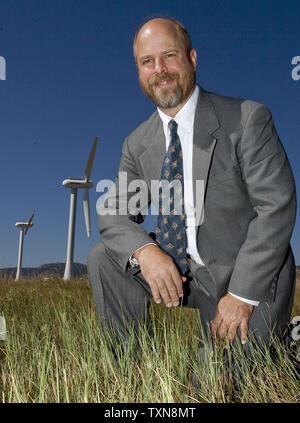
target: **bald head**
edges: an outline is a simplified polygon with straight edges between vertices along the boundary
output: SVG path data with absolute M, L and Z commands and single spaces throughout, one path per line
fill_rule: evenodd
M 172 18 L 156 18 L 148 21 L 139 28 L 135 35 L 133 47 L 133 52 L 136 63 L 137 61 L 137 48 L 139 44 L 143 43 L 143 41 L 150 37 L 154 37 L 156 35 L 157 37 L 162 36 L 162 37 L 166 34 L 171 34 L 178 39 L 178 42 L 183 46 L 186 51 L 188 58 L 192 48 L 192 44 L 188 33 L 185 27 L 178 21 Z

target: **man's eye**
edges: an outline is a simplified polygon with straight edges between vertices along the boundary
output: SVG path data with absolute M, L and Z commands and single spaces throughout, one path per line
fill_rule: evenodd
M 175 55 L 175 53 L 169 53 L 166 55 L 168 58 L 176 56 Z
M 143 60 L 142 64 L 144 65 L 145 64 L 149 64 L 151 60 L 152 59 L 147 59 Z

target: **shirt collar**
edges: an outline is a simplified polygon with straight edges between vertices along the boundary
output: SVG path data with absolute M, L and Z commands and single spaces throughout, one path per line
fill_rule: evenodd
M 165 125 L 168 125 L 169 121 L 173 119 L 176 121 L 179 126 L 184 127 L 189 127 L 191 123 L 192 124 L 193 124 L 196 107 L 199 93 L 199 88 L 196 84 L 193 93 L 189 99 L 185 104 L 173 118 L 163 112 L 158 108 L 157 109 L 158 112 L 161 119 Z

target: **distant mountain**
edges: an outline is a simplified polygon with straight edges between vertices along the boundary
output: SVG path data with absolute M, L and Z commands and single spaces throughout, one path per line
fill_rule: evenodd
M 64 273 L 65 267 L 65 263 L 51 263 L 47 264 L 44 264 L 36 268 L 22 268 L 22 276 L 32 278 L 30 277 L 44 276 L 46 277 L 50 275 L 58 275 L 62 277 Z M 87 275 L 87 266 L 83 264 L 79 263 L 74 263 L 74 277 L 79 277 Z M 0 269 L 0 278 L 5 276 L 15 278 L 17 267 L 13 267 L 11 268 L 4 268 Z
M 61 277 L 63 276 L 65 268 L 65 263 L 51 263 L 47 264 L 44 264 L 36 268 L 22 268 L 22 276 L 31 278 L 34 277 L 41 276 L 41 275 L 46 277 L 50 275 L 58 275 Z M 83 264 L 79 263 L 74 263 L 74 278 L 85 276 L 87 276 L 87 266 Z M 0 268 L 0 279 L 6 276 L 10 277 L 15 278 L 16 272 L 16 266 L 11 268 Z M 300 266 L 296 266 L 297 273 L 297 277 L 300 278 Z

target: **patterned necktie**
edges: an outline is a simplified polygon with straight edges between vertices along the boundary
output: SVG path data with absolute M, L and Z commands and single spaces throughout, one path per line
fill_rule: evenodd
M 156 234 L 156 240 L 160 247 L 170 255 L 174 260 L 183 275 L 188 270 L 186 249 L 187 245 L 185 226 L 184 199 L 183 161 L 181 143 L 177 131 L 178 124 L 172 119 L 168 125 L 170 130 L 171 136 L 169 147 L 164 159 L 161 175 L 161 179 L 159 187 L 159 213 L 157 221 Z

